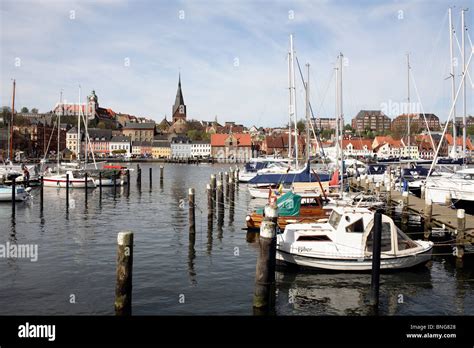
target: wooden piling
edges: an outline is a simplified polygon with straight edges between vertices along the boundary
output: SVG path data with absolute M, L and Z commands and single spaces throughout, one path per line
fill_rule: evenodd
M 160 168 L 160 184 L 162 184 L 164 179 L 164 166 L 161 165 Z
M 464 255 L 465 243 L 465 231 L 466 221 L 465 210 L 463 209 L 458 209 L 457 212 L 457 224 L 456 245 L 456 256 L 458 259 L 462 259 Z
M 69 206 L 69 173 L 67 173 L 66 176 L 66 207 L 68 210 Z
M 382 223 L 382 215 L 378 210 L 374 216 L 374 228 L 372 238 L 373 245 L 372 256 L 372 274 L 371 281 L 370 304 L 377 308 L 379 304 L 379 297 L 380 275 L 381 251 Z
M 381 196 L 380 195 L 380 184 L 378 181 L 375 185 L 375 192 L 377 197 Z
M 101 202 L 102 196 L 102 171 L 99 171 L 99 199 Z
M 85 174 L 85 178 L 84 176 L 85 182 L 85 203 L 87 206 L 88 196 L 88 175 L 86 171 Z
M 223 185 L 222 181 L 218 180 L 217 181 L 217 205 L 218 219 L 218 223 L 222 224 L 222 223 L 224 219 L 224 198 Z
M 206 188 L 207 196 L 208 219 L 208 223 L 212 224 L 213 216 L 214 205 L 213 202 L 213 196 L 212 189 L 210 184 L 207 184 Z
M 427 199 L 429 200 L 425 200 L 424 219 L 424 238 L 427 239 L 429 238 L 431 234 L 432 224 L 432 210 L 433 208 L 431 199 Z
M 137 184 L 140 185 L 141 185 L 141 169 L 138 163 L 137 166 Z
M 43 210 L 44 200 L 44 178 L 42 175 L 40 178 L 40 209 Z
M 211 176 L 210 186 L 211 186 L 212 199 L 213 207 L 216 206 L 216 201 L 217 203 L 216 196 L 216 189 L 217 191 L 216 182 L 216 177 L 213 173 Z
M 259 245 L 259 253 L 257 258 L 255 288 L 253 300 L 253 308 L 259 310 L 267 310 L 273 307 L 275 299 L 275 276 L 276 254 L 276 235 L 278 212 L 276 204 L 272 205 L 267 205 L 265 208 L 265 216 L 260 228 Z
M 127 316 L 131 315 L 132 295 L 132 280 L 133 258 L 133 232 L 128 231 L 118 233 L 117 242 L 118 246 L 117 249 L 117 265 L 116 278 L 115 301 L 115 314 L 121 316 Z
M 402 221 L 401 221 L 403 225 L 407 225 L 408 223 L 409 218 L 408 214 L 409 199 L 409 195 L 408 191 L 404 191 L 402 194 Z
M 235 177 L 236 181 L 235 179 L 235 184 L 238 185 L 239 183 L 239 176 L 240 170 L 237 166 L 235 173 Z
M 116 196 L 117 188 L 117 177 L 118 179 L 117 171 L 114 170 L 113 175 L 113 179 L 114 183 L 113 181 L 114 192 L 113 190 L 114 194 L 114 198 Z
M 228 198 L 229 196 L 229 176 L 228 172 L 225 172 L 224 175 L 224 183 L 225 193 L 225 197 Z
M 189 215 L 189 232 L 191 233 L 195 233 L 195 199 L 194 188 L 189 188 L 188 195 Z
M 15 213 L 16 207 L 16 178 L 17 177 L 13 176 L 12 181 L 12 212 Z
M 152 188 L 152 167 L 150 167 L 149 170 L 149 185 L 151 191 Z

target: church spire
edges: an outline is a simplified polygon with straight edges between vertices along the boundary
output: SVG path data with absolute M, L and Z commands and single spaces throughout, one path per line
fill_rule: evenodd
M 180 74 L 179 72 L 178 87 L 176 95 L 175 102 L 172 108 L 173 122 L 180 118 L 186 120 L 186 106 L 184 102 L 184 99 L 181 87 L 181 79 Z

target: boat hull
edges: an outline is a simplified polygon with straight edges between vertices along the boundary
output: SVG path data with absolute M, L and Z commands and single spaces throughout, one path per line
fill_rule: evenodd
M 72 188 L 95 188 L 96 186 L 94 180 L 88 178 L 87 183 L 87 187 L 86 184 L 85 179 L 77 178 L 79 179 L 69 179 L 69 187 Z M 44 187 L 48 187 L 65 188 L 67 187 L 67 183 L 65 179 L 43 178 L 43 183 Z

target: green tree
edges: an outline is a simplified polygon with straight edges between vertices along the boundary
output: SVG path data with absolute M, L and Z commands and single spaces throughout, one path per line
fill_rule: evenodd
M 299 133 L 303 133 L 306 129 L 306 126 L 305 121 L 301 120 L 300 119 L 297 123 L 297 129 Z
M 30 110 L 26 107 L 22 107 L 20 112 L 23 113 L 28 113 L 29 111 Z
M 354 132 L 354 131 L 353 127 L 349 124 L 347 124 L 344 126 L 344 130 Z
M 474 135 L 474 126 L 471 126 L 467 127 L 466 131 L 468 135 Z
M 31 111 L 33 114 L 38 114 L 38 112 L 39 112 L 37 108 L 32 108 Z

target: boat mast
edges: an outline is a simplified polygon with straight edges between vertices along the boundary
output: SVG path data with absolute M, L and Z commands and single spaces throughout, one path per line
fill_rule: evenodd
M 13 79 L 13 84 L 12 103 L 12 107 L 10 125 L 10 130 L 9 149 L 9 157 L 11 162 L 13 162 L 13 156 L 14 158 L 13 149 L 13 129 L 15 106 L 15 99 L 16 85 L 16 81 L 17 80 Z
M 448 9 L 449 21 L 449 31 L 450 53 L 450 66 L 451 88 L 451 100 L 454 104 L 455 96 L 455 91 L 456 87 L 455 82 L 455 70 L 453 62 L 454 58 L 453 49 L 453 36 L 455 31 L 453 27 L 452 20 L 452 9 L 450 8 Z M 453 146 L 451 152 L 451 157 L 457 158 L 457 152 L 456 129 L 456 105 L 454 105 L 453 108 L 452 135 L 453 133 Z
M 408 52 L 407 55 L 407 92 L 408 112 L 407 117 L 408 135 L 408 139 L 407 141 L 408 149 L 411 153 L 410 147 L 411 143 L 410 137 L 411 133 L 410 124 L 410 119 L 411 115 L 410 114 L 411 110 L 410 97 L 410 57 Z
M 344 127 L 343 106 L 343 84 L 342 77 L 343 55 L 344 54 L 340 53 L 339 58 L 339 71 L 340 69 L 339 76 L 339 119 L 340 125 L 339 129 L 341 137 L 340 141 L 341 157 L 341 165 L 340 163 L 341 168 L 340 172 L 341 178 L 340 182 L 341 198 L 342 198 L 344 190 L 343 183 L 343 172 L 344 168 L 343 149 L 343 131 Z
M 88 159 L 88 145 L 90 145 L 90 140 L 88 144 L 88 136 L 88 119 L 86 106 L 87 104 L 84 105 L 85 112 L 83 114 L 82 111 L 82 103 L 80 106 L 81 114 L 83 118 L 85 133 L 87 136 L 86 135 L 85 154 L 85 168 L 87 167 Z
M 463 87 L 463 120 L 462 118 L 463 124 L 462 123 L 463 131 L 463 144 L 462 142 L 463 150 L 463 159 L 466 155 L 466 137 L 467 133 L 466 124 L 466 112 L 467 108 L 466 103 L 466 81 L 464 78 Z M 462 50 L 461 55 L 463 63 L 463 70 L 462 75 L 466 75 L 466 70 L 465 47 L 465 35 L 467 28 L 465 25 L 465 13 L 466 9 L 461 9 L 461 21 L 462 33 L 461 37 L 462 45 Z
M 339 161 L 339 128 L 339 101 L 338 103 L 339 97 L 339 68 L 336 61 L 335 72 L 335 138 L 334 136 L 335 141 L 336 155 L 335 159 L 337 164 L 336 168 L 340 170 Z
M 80 133 L 81 125 L 81 119 L 80 114 L 81 116 L 80 109 L 81 91 L 81 87 L 79 84 L 79 93 L 78 116 L 78 124 L 77 129 L 78 127 L 77 142 L 77 159 L 80 163 L 80 156 L 81 138 L 81 131 Z
M 309 88 L 310 68 L 310 64 L 308 63 L 306 64 L 307 70 L 307 77 L 306 86 L 305 91 L 306 89 L 306 161 L 308 162 L 310 158 L 310 116 L 309 95 Z
M 291 86 L 292 100 L 293 104 L 291 108 L 294 118 L 295 144 L 294 142 L 295 152 L 295 166 L 297 169 L 298 165 L 298 140 L 297 123 L 296 100 L 295 76 L 295 64 L 294 53 L 293 40 L 293 36 L 291 33 L 290 38 L 290 45 L 291 77 Z
M 291 54 L 292 53 L 288 52 L 288 79 L 289 101 L 289 114 L 288 135 L 288 157 L 291 164 L 292 154 L 292 138 L 291 134 L 292 128 L 291 124 L 293 111 L 292 110 L 292 104 L 293 106 L 292 100 L 291 79 Z
M 60 121 L 61 113 L 58 113 L 57 124 L 58 128 L 57 145 L 57 168 L 58 176 L 60 173 Z M 62 105 L 62 91 L 61 89 L 60 96 L 60 105 Z M 63 105 L 62 108 L 63 110 Z

